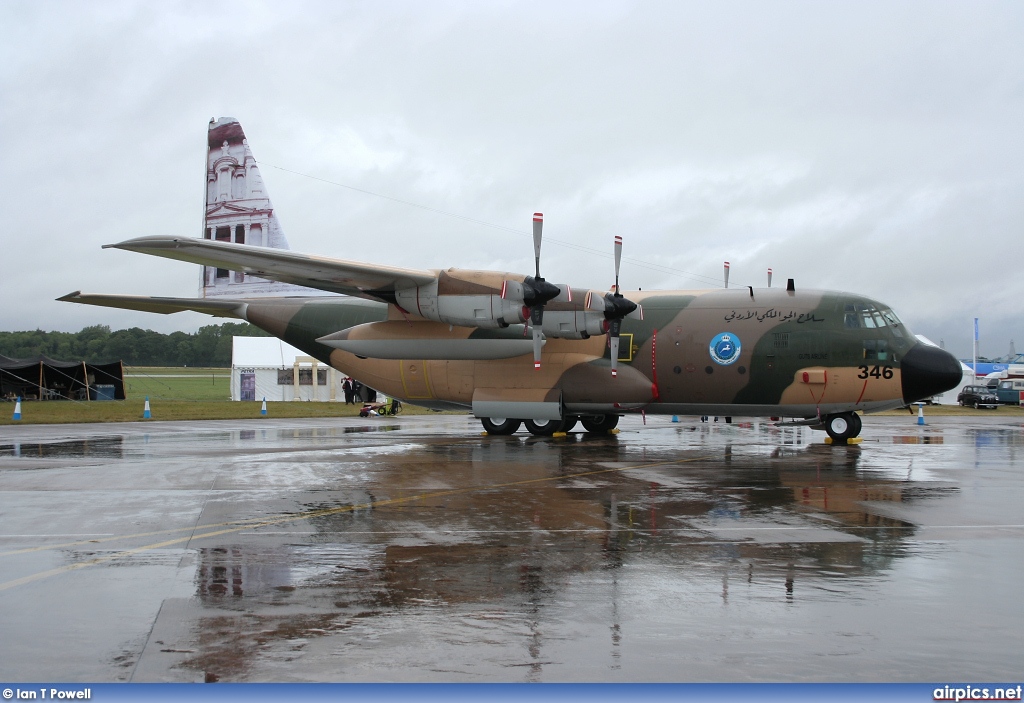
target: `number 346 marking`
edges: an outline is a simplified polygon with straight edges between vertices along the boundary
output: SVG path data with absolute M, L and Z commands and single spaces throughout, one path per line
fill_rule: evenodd
M 863 365 L 859 366 L 860 372 L 857 378 L 866 379 L 870 377 L 877 378 L 891 379 L 894 376 L 893 367 L 889 366 L 882 366 L 876 365 L 871 367 Z

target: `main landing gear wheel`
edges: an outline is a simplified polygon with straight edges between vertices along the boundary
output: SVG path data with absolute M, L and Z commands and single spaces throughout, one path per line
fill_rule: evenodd
M 513 435 L 519 428 L 522 422 L 518 419 L 496 418 L 481 418 L 481 422 L 485 430 L 488 434 L 499 435 Z
M 582 423 L 585 429 L 588 433 L 595 434 L 607 433 L 616 427 L 619 420 L 619 415 L 615 414 L 610 414 L 606 415 L 588 416 L 582 418 Z
M 526 419 L 523 422 L 527 430 L 532 434 L 536 436 L 551 436 L 557 432 L 561 431 L 565 420 L 536 420 Z
M 828 416 L 825 420 L 825 429 L 834 442 L 844 443 L 848 440 L 858 436 L 862 427 L 862 422 L 858 414 L 851 412 Z

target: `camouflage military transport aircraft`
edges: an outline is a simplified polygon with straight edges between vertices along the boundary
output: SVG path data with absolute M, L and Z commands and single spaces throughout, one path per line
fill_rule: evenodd
M 781 417 L 824 430 L 838 442 L 858 436 L 861 428 L 860 414 L 899 407 L 955 387 L 961 380 L 961 365 L 949 352 L 919 342 L 887 305 L 858 295 L 826 291 L 768 288 L 619 292 L 618 279 L 621 239 L 614 241 L 616 286 L 609 292 L 551 284 L 540 275 L 542 215 L 534 214 L 535 275 L 453 269 L 409 269 L 305 255 L 278 248 L 265 236 L 257 243 L 258 221 L 278 226 L 240 125 L 229 117 L 210 125 L 207 212 L 202 239 L 167 236 L 140 237 L 109 246 L 203 265 L 205 294 L 218 280 L 241 283 L 239 290 L 260 290 L 257 296 L 232 297 L 225 290 L 196 299 L 70 294 L 59 300 L 168 314 L 188 310 L 248 321 L 340 371 L 405 402 L 430 408 L 471 410 L 489 434 L 512 434 L 523 425 L 536 436 L 571 430 L 579 421 L 588 432 L 608 432 L 624 413 Z M 223 226 L 206 226 L 226 212 L 236 219 Z M 267 295 L 279 284 L 289 285 L 291 296 Z M 295 295 L 297 285 L 311 288 L 310 295 Z

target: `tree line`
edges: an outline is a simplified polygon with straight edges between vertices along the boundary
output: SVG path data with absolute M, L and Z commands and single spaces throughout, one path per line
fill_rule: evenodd
M 139 328 L 112 331 L 109 326 L 101 325 L 87 327 L 78 332 L 48 332 L 40 330 L 30 331 L 0 332 L 0 355 L 20 359 L 43 355 L 57 360 L 72 361 L 84 360 L 88 363 L 107 363 L 119 361 L 132 366 L 179 366 L 224 367 L 231 366 L 232 336 L 270 336 L 259 328 L 244 322 L 204 326 L 194 333 L 176 332 L 165 334 Z

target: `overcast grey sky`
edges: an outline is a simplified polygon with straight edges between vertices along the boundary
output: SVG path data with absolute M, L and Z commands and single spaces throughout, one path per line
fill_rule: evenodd
M 612 237 L 625 237 L 624 288 L 699 288 L 717 284 L 728 259 L 734 284 L 763 285 L 770 266 L 778 283 L 860 292 L 890 304 L 911 328 L 969 357 L 973 316 L 981 317 L 983 354 L 1004 355 L 1012 338 L 1024 351 L 1024 2 L 491 2 L 0 2 L 0 200 L 3 216 L 0 329 L 77 330 L 89 324 L 190 331 L 213 320 L 200 314 L 152 315 L 54 302 L 67 292 L 196 296 L 199 267 L 99 246 L 151 234 L 200 236 L 206 127 L 210 117 L 235 116 L 242 123 L 292 249 L 344 258 L 426 268 L 490 268 L 532 273 L 531 214 L 545 212 L 544 276 L 550 280 L 603 288 L 612 282 Z M 307 176 L 420 204 L 414 207 Z

